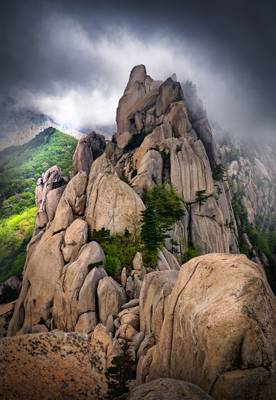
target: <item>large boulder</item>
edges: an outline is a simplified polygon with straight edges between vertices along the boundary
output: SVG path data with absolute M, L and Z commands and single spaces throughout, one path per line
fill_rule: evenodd
M 76 218 L 72 223 L 67 229 L 64 236 L 64 244 L 62 248 L 62 251 L 65 262 L 74 261 L 77 257 L 79 251 L 82 246 L 87 242 L 88 232 L 88 227 L 87 222 L 80 218 Z
M 92 162 L 97 158 L 104 152 L 106 145 L 105 139 L 103 135 L 98 134 L 95 132 L 93 132 L 79 140 L 73 158 L 73 175 L 80 171 L 85 171 L 88 175 Z
M 104 324 L 106 324 L 109 315 L 113 316 L 113 317 L 117 315 L 120 311 L 121 307 L 127 300 L 126 296 L 125 291 L 122 286 L 121 286 L 111 277 L 104 277 L 99 283 L 97 291 L 98 297 L 99 313 L 100 321 Z
M 161 377 L 168 377 L 186 380 L 196 384 L 219 400 L 247 399 L 270 400 L 275 399 L 276 387 L 276 370 L 275 366 L 276 352 L 276 299 L 269 286 L 263 269 L 243 255 L 211 254 L 194 258 L 182 266 L 170 297 L 169 305 L 166 310 L 159 340 L 151 355 L 151 362 L 149 367 L 148 381 Z
M 144 332 L 147 335 L 152 334 L 158 340 L 160 333 L 162 327 L 164 315 L 166 315 L 166 311 L 169 306 L 169 296 L 175 284 L 178 275 L 178 271 L 158 271 L 149 273 L 145 276 L 140 294 L 140 330 Z
M 100 326 L 91 337 L 82 334 L 57 332 L 31 334 L 1 339 L 0 344 L 0 389 L 1 397 L 8 399 L 37 400 L 38 398 L 43 400 L 56 399 L 103 399 L 107 390 L 107 386 L 105 374 L 108 358 L 112 352 L 110 340 Z
M 212 398 L 201 389 L 195 385 L 180 380 L 164 378 L 162 379 L 157 379 L 153 381 L 132 388 L 127 398 L 129 400 L 194 400 L 211 400 Z
M 51 311 L 56 284 L 60 276 L 64 264 L 64 260 L 62 255 L 61 248 L 63 242 L 64 232 L 54 234 L 50 228 L 44 234 L 33 250 L 27 264 L 24 274 L 21 291 L 18 299 L 16 303 L 15 310 L 9 326 L 8 333 L 9 336 L 18 333 L 31 333 L 34 325 L 41 323 L 46 324 L 51 315 Z
M 85 333 L 89 333 L 94 329 L 98 322 L 97 295 L 97 287 L 100 280 L 107 275 L 103 267 L 105 256 L 99 244 L 93 241 L 86 244 L 82 247 L 76 260 L 70 264 L 65 266 L 60 278 L 56 284 L 53 305 L 53 315 L 55 326 L 59 329 L 66 331 L 76 331 Z
M 92 188 L 88 199 L 86 211 L 86 219 L 90 229 L 95 230 L 99 230 L 103 228 L 109 230 L 111 234 L 118 233 L 124 233 L 127 229 L 130 233 L 134 233 L 140 221 L 141 213 L 144 209 L 144 205 L 141 199 L 133 189 L 126 183 L 121 180 L 114 174 L 99 173 L 92 186 Z

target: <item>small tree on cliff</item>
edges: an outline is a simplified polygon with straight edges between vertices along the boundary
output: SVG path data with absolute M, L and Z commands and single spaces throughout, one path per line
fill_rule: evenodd
M 174 223 L 184 215 L 184 210 L 183 203 L 173 187 L 167 184 L 163 184 L 145 192 L 143 198 L 146 208 L 142 213 L 142 219 L 141 238 L 144 245 L 144 261 L 153 267 L 156 262 L 158 251 L 162 247 L 167 236 L 167 232 Z

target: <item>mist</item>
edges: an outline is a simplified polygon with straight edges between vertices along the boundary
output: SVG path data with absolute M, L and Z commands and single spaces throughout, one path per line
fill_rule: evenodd
M 220 125 L 225 130 L 238 137 L 275 138 L 276 122 L 271 116 L 272 104 L 260 90 L 260 83 L 246 68 L 242 68 L 240 62 L 226 53 L 210 36 L 208 42 L 203 34 L 190 35 L 168 26 L 160 28 L 156 23 L 151 29 L 137 28 L 137 24 L 130 25 L 131 19 L 125 18 L 121 19 L 119 24 L 110 18 L 100 20 L 103 24 L 101 28 L 94 26 L 95 14 L 89 25 L 82 9 L 81 15 L 67 12 L 63 13 L 51 10 L 47 7 L 44 11 L 44 17 L 27 32 L 32 41 L 26 48 L 26 59 L 19 68 L 19 73 L 13 75 L 13 79 L 3 92 L 16 100 L 17 107 L 36 111 L 47 115 L 59 124 L 81 130 L 88 130 L 98 127 L 114 126 L 118 101 L 124 90 L 131 70 L 136 64 L 144 64 L 149 75 L 154 79 L 164 80 L 175 72 L 180 83 L 189 80 L 196 84 L 199 96 L 203 101 L 209 117 Z

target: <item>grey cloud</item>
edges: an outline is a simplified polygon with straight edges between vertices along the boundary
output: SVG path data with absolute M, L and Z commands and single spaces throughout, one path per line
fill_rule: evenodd
M 276 82 L 274 76 L 276 68 L 276 53 L 275 48 L 276 32 L 273 22 L 275 8 L 270 0 L 263 4 L 246 1 L 232 2 L 210 1 L 207 8 L 205 1 L 151 2 L 102 1 L 100 5 L 94 1 L 48 0 L 37 2 L 33 0 L 14 1 L 4 7 L 1 13 L 3 34 L 0 44 L 1 63 L 0 84 L 2 96 L 13 95 L 22 105 L 38 109 L 65 123 L 72 124 L 76 127 L 111 124 L 114 120 L 116 105 L 126 83 L 130 69 L 136 63 L 145 63 L 150 74 L 157 79 L 164 79 L 175 71 L 181 80 L 192 79 L 197 85 L 209 113 L 222 125 L 240 135 L 260 135 L 275 136 L 276 117 L 274 112 L 276 97 Z

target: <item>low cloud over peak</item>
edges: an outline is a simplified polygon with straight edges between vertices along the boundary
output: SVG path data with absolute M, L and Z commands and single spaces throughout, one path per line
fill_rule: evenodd
M 276 136 L 276 123 L 271 112 L 272 104 L 262 87 L 262 83 L 246 70 L 239 61 L 233 58 L 214 41 L 214 47 L 205 45 L 212 42 L 212 35 L 200 38 L 200 34 L 192 36 L 178 28 L 179 19 L 175 20 L 175 30 L 172 24 L 163 25 L 153 24 L 152 28 L 139 26 L 130 13 L 122 14 L 119 19 L 108 17 L 104 20 L 104 15 L 88 7 L 86 2 L 72 13 L 72 7 L 63 8 L 62 2 L 57 2 L 60 7 L 49 7 L 50 2 L 43 2 L 49 6 L 44 8 L 42 17 L 37 15 L 36 23 L 30 28 L 26 27 L 28 42 L 21 43 L 21 52 L 25 50 L 25 59 L 21 53 L 21 64 L 17 64 L 17 72 L 8 70 L 8 61 L 14 64 L 16 47 L 10 39 L 11 49 L 7 50 L 2 93 L 16 98 L 19 105 L 48 115 L 60 124 L 79 129 L 110 125 L 114 125 L 117 104 L 127 82 L 130 71 L 135 64 L 145 64 L 148 73 L 155 79 L 165 79 L 175 73 L 179 81 L 191 80 L 197 85 L 199 94 L 210 116 L 226 129 L 240 136 Z M 202 33 L 206 28 L 203 23 Z M 87 16 L 84 10 L 87 6 Z M 90 25 L 88 15 L 91 15 Z

